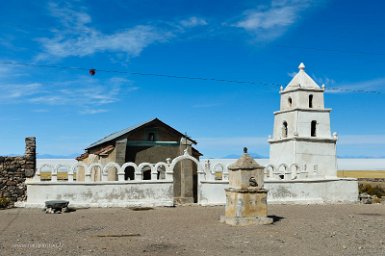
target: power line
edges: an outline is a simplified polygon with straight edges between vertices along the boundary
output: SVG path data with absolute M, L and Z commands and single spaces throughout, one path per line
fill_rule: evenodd
M 166 78 L 183 79 L 192 80 L 209 81 L 229 83 L 240 84 L 245 84 L 258 85 L 269 86 L 277 88 L 280 85 L 276 83 L 250 81 L 232 80 L 202 77 L 182 76 L 164 74 L 152 73 L 133 72 L 121 70 L 101 69 L 78 67 L 53 65 L 41 64 L 27 63 L 3 61 L 1 64 L 8 65 L 18 65 L 39 68 L 49 68 L 67 70 L 77 70 L 90 72 L 92 69 L 94 75 L 96 71 L 99 72 L 124 74 L 145 76 L 162 77 Z M 337 87 L 328 87 L 325 92 L 332 92 L 339 93 L 337 92 L 346 93 L 362 93 L 383 94 L 384 92 L 373 90 L 354 89 Z
M 150 76 L 170 78 L 181 79 L 194 80 L 209 81 L 242 84 L 263 85 L 268 86 L 274 86 L 278 87 L 280 85 L 273 83 L 257 81 L 248 81 L 234 80 L 222 79 L 203 77 L 181 76 L 165 74 L 151 73 L 133 72 L 121 70 L 102 69 L 78 67 L 64 66 L 53 65 L 41 64 L 28 63 L 14 62 L 1 62 L 2 64 L 9 65 L 17 65 L 33 67 L 44 68 L 50 68 L 68 70 L 75 70 L 88 71 L 93 70 L 98 72 L 113 73 L 146 76 Z

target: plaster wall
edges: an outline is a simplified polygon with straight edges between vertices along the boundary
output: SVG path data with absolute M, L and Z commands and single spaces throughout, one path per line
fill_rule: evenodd
M 335 142 L 331 141 L 315 140 L 310 141 L 308 140 L 288 140 L 277 143 L 272 143 L 270 146 L 270 159 L 269 163 L 272 164 L 278 168 L 281 164 L 285 164 L 289 166 L 294 163 L 298 164 L 300 168 L 307 171 L 312 174 L 313 172 L 320 176 L 337 177 L 336 147 Z
M 330 123 L 330 110 L 315 111 L 297 110 L 298 111 L 280 112 L 276 112 L 275 115 L 274 122 L 273 139 L 276 140 L 285 138 L 282 131 L 283 123 L 286 120 L 288 127 L 287 137 L 289 138 L 294 136 L 294 132 L 298 132 L 297 133 L 299 137 L 311 137 L 311 124 L 312 120 L 317 121 L 316 132 L 316 137 L 327 138 L 331 138 Z
M 126 161 L 133 162 L 137 164 L 139 164 L 143 162 L 155 163 L 160 162 L 165 162 L 167 158 L 174 158 L 180 155 L 179 149 L 179 145 L 174 145 L 176 146 L 164 146 L 140 147 L 130 147 L 127 149 L 127 153 L 133 153 L 133 155 L 134 159 L 129 159 L 131 158 L 126 157 Z
M 312 101 L 313 105 L 313 109 L 323 109 L 324 107 L 324 99 L 323 92 L 315 91 L 303 91 L 293 90 L 295 91 L 290 91 L 282 93 L 281 92 L 280 106 L 280 110 L 287 110 L 295 108 L 309 108 L 309 95 L 313 95 L 313 99 Z M 289 97 L 290 98 L 292 99 L 292 103 L 290 105 L 289 101 Z
M 298 136 L 303 137 L 311 137 L 311 123 L 313 120 L 317 122 L 316 129 L 316 136 L 314 137 L 327 138 L 331 138 L 330 125 L 330 112 L 328 111 L 316 112 L 302 111 L 298 111 L 297 118 L 297 127 L 296 127 L 298 134 Z
M 358 187 L 356 179 L 348 179 L 336 178 L 334 179 L 313 179 L 289 181 L 281 181 L 265 180 L 265 187 L 268 191 L 267 202 L 274 204 L 312 204 L 335 203 L 353 203 L 358 201 Z M 202 181 L 200 185 L 199 204 L 204 205 L 224 205 L 226 201 L 225 190 L 228 186 L 228 181 Z
M 284 139 L 283 132 L 283 122 L 286 121 L 287 123 L 287 137 L 289 138 L 294 136 L 294 132 L 296 129 L 296 125 L 297 117 L 296 112 L 292 111 L 288 112 L 284 112 L 282 113 L 280 112 L 276 112 L 275 115 L 274 119 L 273 138 L 275 140 Z
M 173 185 L 172 181 L 155 180 L 157 181 L 103 182 L 43 182 L 27 181 L 27 191 L 28 197 L 24 207 L 43 208 L 46 200 L 69 200 L 71 207 L 118 207 L 141 206 L 174 206 Z
M 336 177 L 337 175 L 336 147 L 335 143 L 331 142 L 318 142 L 300 141 L 295 142 L 296 151 L 295 158 L 295 162 L 301 165 L 301 168 L 305 168 L 306 163 L 306 170 L 311 173 L 313 172 L 317 172 L 319 176 L 323 176 Z
M 285 164 L 289 165 L 293 163 L 295 163 L 296 159 L 295 150 L 296 146 L 294 140 L 286 140 L 288 141 L 283 141 L 279 143 L 276 143 L 270 144 L 270 158 L 269 163 L 274 165 L 277 167 L 281 164 Z

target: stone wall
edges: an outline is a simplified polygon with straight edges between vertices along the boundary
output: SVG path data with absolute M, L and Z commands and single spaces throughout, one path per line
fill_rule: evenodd
M 26 146 L 25 151 L 25 156 L 9 157 L 8 156 L 2 157 L 0 155 L 0 198 L 4 198 L 10 202 L 9 207 L 15 206 L 15 202 L 25 201 L 27 196 L 26 193 L 27 186 L 26 188 L 25 182 L 26 178 L 32 177 L 35 173 L 36 165 L 36 139 L 33 137 L 29 137 L 25 139 Z

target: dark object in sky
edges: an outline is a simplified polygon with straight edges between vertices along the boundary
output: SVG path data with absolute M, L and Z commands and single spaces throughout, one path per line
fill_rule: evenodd
M 94 69 L 89 69 L 89 73 L 92 77 L 93 76 L 96 74 L 96 70 Z

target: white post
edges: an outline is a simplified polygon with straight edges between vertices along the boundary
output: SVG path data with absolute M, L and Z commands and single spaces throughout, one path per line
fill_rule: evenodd
M 53 171 L 52 173 L 51 171 L 51 181 L 53 182 L 57 182 L 57 173 Z
M 68 182 L 73 182 L 74 181 L 73 176 L 73 172 L 72 168 L 70 168 L 67 173 Z
M 151 175 L 151 180 L 157 180 L 158 178 L 158 174 L 157 170 L 154 169 L 156 168 L 152 168 Z
M 107 171 L 102 171 L 102 181 L 108 181 L 108 175 Z
M 89 165 L 85 170 L 85 182 L 91 182 L 91 169 Z
M 135 180 L 143 180 L 143 174 L 140 170 L 139 172 L 139 168 L 135 168 Z
M 119 170 L 118 175 L 118 181 L 124 181 L 124 175 L 125 177 L 124 169 L 123 171 Z
M 168 180 L 173 180 L 173 169 L 172 171 L 171 166 L 168 160 L 167 162 L 167 166 L 165 172 L 165 179 Z

